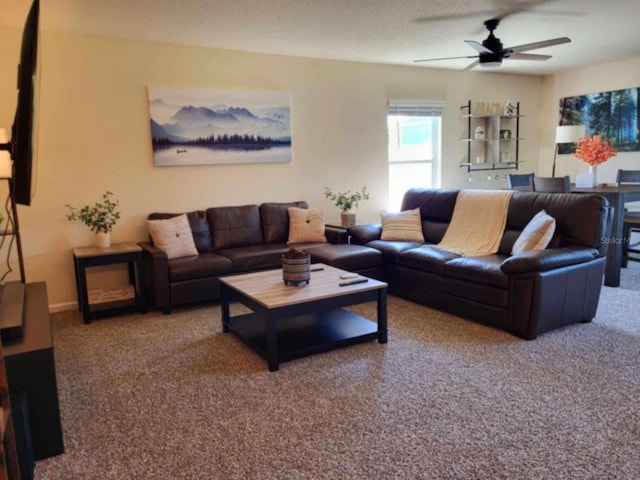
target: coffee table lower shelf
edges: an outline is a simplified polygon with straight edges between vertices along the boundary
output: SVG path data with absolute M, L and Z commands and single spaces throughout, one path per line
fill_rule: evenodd
M 277 323 L 277 363 L 283 362 L 364 342 L 377 339 L 379 334 L 377 323 L 361 316 L 343 309 L 280 319 Z M 229 330 L 265 359 L 269 360 L 267 344 L 267 321 L 260 315 L 253 313 L 229 318 Z

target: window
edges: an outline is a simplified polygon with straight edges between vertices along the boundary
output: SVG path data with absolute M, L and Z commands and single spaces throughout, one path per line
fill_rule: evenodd
M 388 127 L 389 195 L 388 211 L 400 211 L 403 194 L 410 188 L 415 187 L 431 188 L 439 185 L 441 127 L 441 115 L 444 104 L 432 102 L 425 103 L 415 102 L 389 102 Z

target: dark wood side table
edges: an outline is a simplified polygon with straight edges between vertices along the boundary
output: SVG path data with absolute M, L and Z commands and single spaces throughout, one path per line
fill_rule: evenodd
M 88 324 L 93 319 L 102 318 L 118 314 L 135 312 L 146 313 L 147 309 L 146 300 L 144 292 L 144 284 L 142 262 L 142 248 L 134 243 L 127 242 L 114 244 L 108 247 L 77 247 L 72 249 L 74 260 L 77 293 L 79 308 L 83 315 L 84 323 Z M 107 292 L 95 293 L 91 295 L 87 288 L 86 269 L 92 267 L 110 265 L 121 263 L 128 263 L 129 282 L 133 289 L 132 295 L 124 298 L 115 292 L 111 295 Z

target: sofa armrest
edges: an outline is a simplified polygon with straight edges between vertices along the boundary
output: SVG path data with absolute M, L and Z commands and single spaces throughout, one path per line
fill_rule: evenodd
M 507 274 L 518 274 L 523 273 L 547 271 L 571 265 L 579 264 L 591 261 L 598 256 L 598 250 L 586 247 L 567 247 L 565 248 L 560 248 L 530 251 L 526 251 L 506 258 L 500 265 L 501 270 Z
M 379 240 L 381 236 L 382 228 L 381 224 L 377 223 L 373 223 L 371 224 L 366 224 L 350 227 L 349 232 L 351 236 L 351 242 L 357 244 L 365 244 L 371 241 L 375 240 Z
M 143 264 L 145 283 L 145 291 L 148 299 L 150 299 L 153 307 L 162 309 L 167 312 L 171 304 L 168 259 L 166 252 L 149 242 L 141 242 L 137 244 L 143 249 Z
M 325 234 L 327 241 L 331 244 L 344 244 L 348 243 L 348 239 L 349 235 L 347 230 L 343 228 L 339 228 L 328 226 L 325 229 Z

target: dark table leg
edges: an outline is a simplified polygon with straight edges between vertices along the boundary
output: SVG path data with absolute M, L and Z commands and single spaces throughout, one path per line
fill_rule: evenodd
M 220 285 L 221 299 L 220 306 L 221 304 L 221 312 L 222 330 L 226 333 L 230 331 L 229 325 L 230 319 L 229 303 L 230 299 L 230 292 L 228 288 L 225 284 L 221 283 Z
M 611 236 L 608 240 L 607 257 L 605 268 L 605 276 L 604 285 L 617 288 L 620 284 L 620 273 L 622 258 L 623 225 L 624 213 L 624 197 L 615 191 L 606 195 L 609 201 L 609 205 L 614 208 Z
M 83 315 L 83 320 L 85 324 L 91 323 L 87 285 L 86 272 L 86 266 L 82 260 L 83 259 L 75 259 L 76 280 L 79 309 Z
M 266 319 L 267 335 L 267 352 L 269 371 L 277 371 L 279 367 L 278 356 L 277 326 L 277 320 L 271 315 L 267 315 Z
M 387 288 L 383 288 L 378 290 L 377 314 L 378 320 L 378 339 L 379 343 L 387 343 L 388 338 L 387 337 L 388 332 L 387 321 Z

